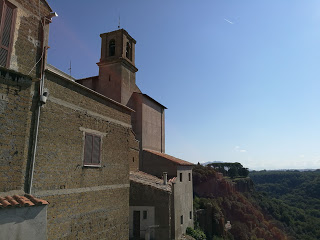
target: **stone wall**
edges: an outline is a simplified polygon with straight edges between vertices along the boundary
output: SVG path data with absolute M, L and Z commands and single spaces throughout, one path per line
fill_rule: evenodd
M 0 192 L 5 192 L 13 190 L 18 190 L 22 191 L 24 188 L 24 183 L 26 175 L 26 167 L 28 155 L 28 146 L 29 142 L 31 118 L 32 100 L 32 95 L 31 91 L 33 87 L 32 81 L 30 77 L 5 69 L 0 68 L 0 180 Z
M 32 77 L 39 76 L 39 72 L 41 63 L 40 59 L 42 52 L 42 40 L 46 46 L 48 42 L 49 24 L 42 24 L 41 20 L 51 12 L 50 7 L 42 0 L 41 1 L 35 0 L 8 0 L 17 7 L 17 12 L 15 22 L 15 29 L 13 37 L 13 44 L 10 64 L 9 68 L 24 74 L 30 74 Z M 36 67 L 35 65 L 39 61 Z
M 192 166 L 177 166 L 177 177 L 173 185 L 174 201 L 174 221 L 173 225 L 175 229 L 173 233 L 173 238 L 178 239 L 182 234 L 186 232 L 187 227 L 193 227 L 194 218 L 193 213 L 193 192 L 192 185 L 193 187 L 192 180 Z M 180 180 L 180 176 L 182 176 L 181 182 Z M 184 222 L 181 222 L 181 217 L 183 218 L 182 221 Z
M 140 164 L 142 168 L 141 170 L 152 175 L 156 176 L 160 178 L 162 177 L 163 172 L 167 172 L 168 173 L 168 177 L 169 179 L 177 176 L 177 165 L 171 161 L 167 159 L 152 153 L 148 151 L 143 151 L 142 156 L 142 164 Z
M 104 97 L 74 82 L 59 77 L 47 71 L 44 87 L 49 93 L 47 103 L 41 107 L 37 152 L 35 163 L 32 193 L 36 196 L 44 198 L 50 202 L 48 210 L 48 239 L 55 239 L 67 237 L 73 239 L 128 239 L 129 193 L 129 167 L 128 160 L 130 156 L 130 142 L 135 141 L 131 129 L 130 118 L 131 110 Z M 97 134 L 102 136 L 101 153 L 101 165 L 94 167 L 83 166 L 84 143 L 84 136 L 85 132 Z
M 171 228 L 172 206 L 172 193 L 167 191 L 162 190 L 146 185 L 132 181 L 130 181 L 130 206 L 154 206 L 155 212 L 155 225 L 160 225 L 155 230 L 154 237 L 155 235 L 155 240 L 167 240 L 171 239 Z

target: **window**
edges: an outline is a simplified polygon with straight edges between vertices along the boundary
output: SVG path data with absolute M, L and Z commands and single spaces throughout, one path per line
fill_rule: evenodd
M 147 211 L 143 211 L 143 219 L 147 219 Z
M 188 173 L 189 181 L 191 181 L 191 173 Z
M 190 219 L 192 219 L 192 211 L 189 212 Z
M 101 136 L 98 136 L 93 134 L 85 133 L 84 155 L 84 165 L 100 166 L 100 158 L 101 140 Z
M 181 215 L 180 220 L 181 224 L 183 224 L 183 215 Z
M 110 39 L 109 46 L 109 56 L 115 56 L 115 41 L 113 38 L 111 41 Z
M 0 66 L 7 67 L 9 67 L 11 53 L 14 28 L 16 11 L 16 7 L 8 2 L 3 0 L 0 0 L 0 15 L 1 13 L 0 22 L 1 20 L 0 27 Z
M 126 48 L 126 57 L 130 60 L 132 60 L 132 53 L 131 44 L 128 42 L 127 41 Z
M 180 173 L 180 182 L 182 182 L 182 173 Z

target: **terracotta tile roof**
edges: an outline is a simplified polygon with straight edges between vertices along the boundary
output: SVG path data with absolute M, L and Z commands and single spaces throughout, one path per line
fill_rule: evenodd
M 34 197 L 34 196 L 27 194 L 26 194 L 23 196 L 16 195 L 10 196 L 0 197 L 0 208 L 17 207 L 23 207 L 34 206 L 45 205 L 49 204 L 47 201 L 40 199 Z
M 176 182 L 177 177 L 174 177 L 170 179 L 167 181 L 174 183 Z
M 171 185 L 172 187 L 172 183 L 168 181 L 166 185 L 163 184 L 163 180 L 158 178 L 157 177 L 146 173 L 141 171 L 131 171 L 129 176 L 130 180 L 131 181 L 139 183 L 160 189 L 165 191 L 172 192 Z
M 194 166 L 194 164 L 180 159 L 167 154 L 152 150 L 148 149 L 143 149 L 143 151 L 149 152 L 159 156 L 165 158 L 170 161 L 178 165 L 185 166 Z

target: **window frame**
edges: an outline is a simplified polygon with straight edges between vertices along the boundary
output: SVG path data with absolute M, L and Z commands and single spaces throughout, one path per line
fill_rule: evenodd
M 7 56 L 6 62 L 5 66 L 1 66 L 7 68 L 11 67 L 10 66 L 10 63 L 12 52 L 14 36 L 16 21 L 17 11 L 17 7 L 8 1 L 6 0 L 0 0 L 0 49 L 2 48 L 8 51 Z M 5 24 L 4 21 L 5 23 L 6 9 L 9 8 L 7 7 L 12 8 L 12 13 L 10 30 L 9 45 L 8 47 L 3 45 L 2 46 L 3 33 Z
M 116 43 L 115 39 L 111 39 L 109 42 L 108 47 L 108 56 L 111 57 L 115 56 L 116 54 Z
M 83 151 L 83 166 L 86 167 L 101 167 L 102 145 L 102 136 L 100 135 L 88 132 L 84 132 L 84 136 Z M 94 163 L 92 162 L 92 158 L 94 146 L 94 138 L 97 137 L 100 139 L 99 150 L 99 161 L 98 163 Z M 85 155 L 86 157 L 86 138 L 88 135 L 92 136 L 92 143 L 91 160 L 91 164 L 90 162 L 86 162 Z
M 147 210 L 143 210 L 143 215 L 142 213 L 143 217 L 143 221 L 144 220 L 148 219 L 148 211 Z
M 183 176 L 182 172 L 180 172 L 179 177 L 180 182 L 183 182 Z

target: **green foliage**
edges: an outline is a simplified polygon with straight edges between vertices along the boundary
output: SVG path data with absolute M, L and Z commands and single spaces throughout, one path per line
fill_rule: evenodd
M 250 177 L 254 181 L 257 192 L 251 195 L 252 199 L 251 200 L 256 202 L 264 211 L 282 223 L 286 230 L 296 239 L 320 239 L 320 171 L 308 171 L 304 172 L 294 171 L 262 171 L 250 173 Z
M 248 169 L 243 167 L 241 164 L 236 162 L 237 163 L 213 163 L 206 165 L 211 167 L 217 171 L 220 172 L 225 176 L 229 176 L 230 178 L 241 177 L 247 177 L 249 173 L 249 171 Z
M 193 183 L 196 184 L 197 184 L 208 181 L 210 178 L 214 178 L 215 176 L 216 171 L 212 168 L 208 166 L 203 166 L 199 164 L 193 168 Z
M 197 240 L 206 240 L 206 236 L 204 232 L 199 229 L 194 229 L 190 227 L 187 227 L 186 232 L 186 234 L 192 237 Z

